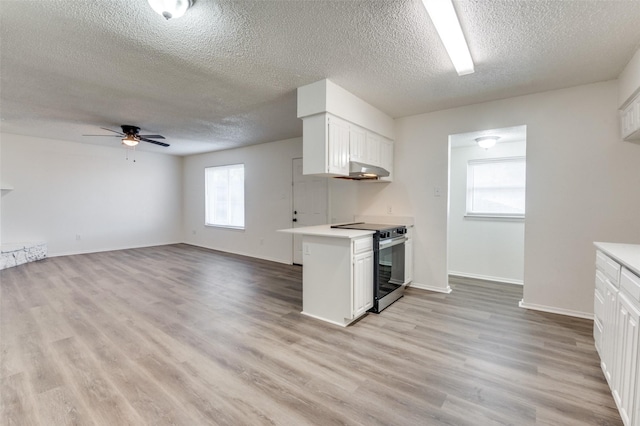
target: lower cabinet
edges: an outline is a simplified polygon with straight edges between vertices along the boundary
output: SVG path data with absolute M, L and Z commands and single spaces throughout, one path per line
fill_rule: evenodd
M 597 254 L 594 302 L 594 340 L 601 359 L 601 366 L 625 426 L 640 426 L 640 311 L 640 277 L 629 269 L 624 264 L 613 259 L 610 254 L 599 250 Z M 598 248 L 602 245 L 611 246 L 611 250 L 615 249 L 615 244 L 597 243 Z
M 373 306 L 373 252 L 369 251 L 354 256 L 353 267 L 353 313 L 356 318 L 363 314 Z
M 342 326 L 347 325 L 366 313 L 373 305 L 373 239 L 371 233 L 361 237 L 348 238 L 314 235 L 303 235 L 303 254 L 304 258 L 303 275 L 303 289 L 302 294 L 303 308 L 302 313 L 308 316 Z
M 405 265 L 404 272 L 405 276 L 404 283 L 406 285 L 413 281 L 413 267 L 414 269 L 413 260 L 413 227 L 409 227 L 407 230 L 407 239 L 405 243 Z
M 640 309 L 625 296 L 622 292 L 619 296 L 617 315 L 617 333 L 614 352 L 615 377 L 612 388 L 614 396 L 624 423 L 628 425 L 640 423 L 637 419 L 632 424 L 634 404 L 637 390 L 638 368 L 638 324 L 640 317 Z

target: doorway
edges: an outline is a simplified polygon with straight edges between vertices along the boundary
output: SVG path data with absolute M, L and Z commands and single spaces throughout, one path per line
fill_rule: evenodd
M 326 224 L 328 223 L 328 178 L 303 174 L 303 163 L 302 158 L 294 158 L 292 164 L 293 188 L 293 210 L 292 223 L 294 228 Z M 299 265 L 303 265 L 302 246 L 302 236 L 295 234 L 293 236 L 293 263 Z
M 524 276 L 525 197 L 526 191 L 526 125 L 449 135 L 449 204 L 448 227 L 448 274 L 452 276 L 502 282 L 522 285 Z M 490 137 L 496 137 L 495 145 L 487 148 L 479 145 L 492 142 Z

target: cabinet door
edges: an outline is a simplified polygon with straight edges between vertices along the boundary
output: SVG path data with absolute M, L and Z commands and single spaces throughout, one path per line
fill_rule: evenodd
M 633 419 L 634 411 L 634 406 L 637 382 L 638 348 L 638 337 L 639 330 L 638 323 L 640 319 L 640 309 L 631 302 L 624 293 L 619 293 L 619 300 L 617 314 L 617 326 L 618 332 L 615 346 L 615 377 L 612 388 L 614 398 L 618 404 L 619 410 L 623 421 L 625 425 L 637 424 L 638 419 Z
M 349 135 L 350 138 L 349 143 L 349 160 L 364 163 L 366 163 L 367 159 L 367 153 L 366 146 L 367 138 L 366 131 L 360 127 L 356 125 L 351 124 L 349 127 L 350 130 Z
M 327 119 L 328 133 L 328 172 L 332 174 L 345 175 L 349 175 L 349 126 L 346 121 L 330 116 Z
M 367 138 L 366 142 L 367 152 L 367 163 L 376 166 L 381 166 L 381 153 L 380 151 L 381 147 L 380 143 L 381 141 L 380 137 L 376 134 L 371 132 L 367 132 Z
M 392 181 L 393 170 L 394 145 L 393 141 L 383 138 L 382 138 L 380 143 L 381 147 L 380 151 L 381 153 L 381 167 L 382 167 L 390 172 L 390 175 L 387 177 L 381 179 L 387 181 Z
M 353 297 L 353 318 L 356 318 L 364 313 L 373 306 L 373 252 L 369 251 L 354 256 Z
M 405 272 L 404 270 L 405 276 L 404 283 L 406 284 L 410 283 L 413 279 L 413 240 L 410 236 L 409 238 L 405 243 Z
M 612 390 L 615 385 L 614 368 L 615 370 L 614 358 L 616 339 L 616 326 L 618 314 L 617 310 L 618 300 L 618 289 L 610 282 L 606 280 L 604 307 L 602 339 L 602 365 L 605 376 Z

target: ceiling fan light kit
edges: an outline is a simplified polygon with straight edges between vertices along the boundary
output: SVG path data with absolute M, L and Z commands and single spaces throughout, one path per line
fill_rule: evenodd
M 157 134 L 149 134 L 139 135 L 140 128 L 132 125 L 121 125 L 122 133 L 108 128 L 102 127 L 102 129 L 113 133 L 115 133 L 110 135 L 82 135 L 85 136 L 110 137 L 120 137 L 123 145 L 131 148 L 137 146 L 140 141 L 142 141 L 164 147 L 169 147 L 170 144 L 158 141 L 153 139 L 165 139 L 164 136 Z
M 193 4 L 192 0 L 148 0 L 148 2 L 154 11 L 162 16 L 168 20 L 174 18 L 178 18 L 184 15 L 188 8 Z
M 139 140 L 136 136 L 128 134 L 123 138 L 122 139 L 122 143 L 127 146 L 132 147 L 136 146 L 139 142 Z

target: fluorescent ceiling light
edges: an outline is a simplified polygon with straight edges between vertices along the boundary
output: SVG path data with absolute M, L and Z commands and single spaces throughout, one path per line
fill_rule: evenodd
M 459 76 L 469 74 L 474 72 L 474 65 L 463 33 L 451 0 L 422 0 L 425 7 L 454 65 Z
M 184 15 L 186 11 L 191 5 L 191 0 L 148 0 L 149 3 L 153 10 L 164 17 L 168 20 L 172 18 L 178 18 Z

